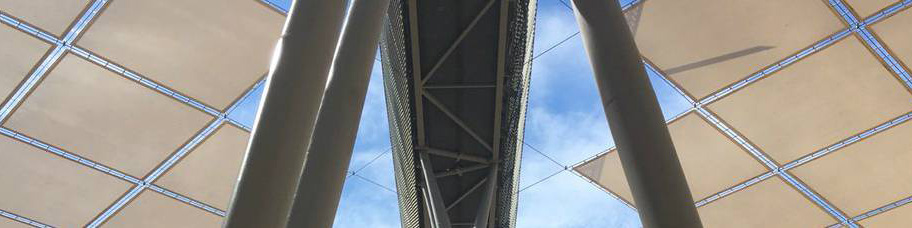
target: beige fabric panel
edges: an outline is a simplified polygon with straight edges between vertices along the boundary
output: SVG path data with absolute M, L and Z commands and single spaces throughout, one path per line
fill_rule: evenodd
M 196 0 L 192 1 L 174 0 L 114 0 L 76 44 L 189 96 L 220 109 L 224 109 L 267 72 L 270 58 L 275 42 L 279 38 L 284 17 L 255 0 Z
M 194 199 L 202 201 L 220 209 L 226 210 L 233 192 L 248 141 L 249 133 L 229 124 L 225 124 L 217 131 L 186 156 L 175 166 L 157 181 L 159 185 Z
M 774 227 L 823 227 L 838 222 L 810 200 L 806 198 L 799 192 L 777 177 L 773 177 L 698 208 L 703 226 L 709 228 L 722 228 L 737 227 L 742 228 L 755 227 L 759 228 Z
M 7 13 L 39 28 L 61 37 L 65 34 L 67 28 L 81 16 L 80 13 L 93 1 L 89 0 L 0 0 L 0 11 Z
M 0 51 L 0 81 L 0 101 L 3 101 L 31 71 L 48 51 L 51 46 L 48 44 L 28 34 L 24 33 L 4 24 L 0 24 Z
M 700 200 L 764 173 L 766 169 L 762 164 L 754 159 L 737 144 L 728 138 L 697 114 L 691 113 L 676 120 L 668 126 L 680 161 L 684 171 L 694 200 Z
M 850 36 L 823 50 L 708 106 L 712 110 L 779 163 L 788 162 L 888 121 L 912 110 L 912 95 L 855 36 Z
M 110 227 L 115 228 L 119 227 L 130 228 L 157 228 L 161 227 L 176 228 L 204 228 L 209 227 L 216 228 L 221 226 L 222 217 L 194 207 L 190 205 L 155 192 L 146 190 L 142 192 L 132 201 L 128 204 L 120 211 L 110 218 L 102 227 Z
M 734 186 L 753 177 L 763 174 L 766 170 L 762 164 L 752 158 L 747 152 L 716 129 L 696 113 L 690 113 L 676 120 L 668 126 L 679 158 L 685 173 L 693 198 L 697 201 Z M 631 193 L 617 152 L 611 152 L 597 159 L 577 167 L 576 170 L 594 181 L 616 193 L 629 202 L 633 202 Z
M 189 106 L 73 55 L 66 55 L 37 88 L 11 116 L 5 126 L 87 158 L 137 177 L 143 177 L 165 159 L 214 118 Z
M 0 209 L 56 227 L 80 227 L 85 225 L 93 219 L 97 214 L 105 209 L 129 189 L 130 184 L 117 178 L 31 146 L 5 136 L 0 136 L 0 151 L 5 156 L 0 161 L 0 192 L 4 199 L 0 202 Z
M 863 220 L 859 221 L 859 224 L 867 228 L 908 228 L 910 223 L 912 225 L 912 204 L 908 204 L 888 211 Z
M 862 19 L 866 18 L 883 9 L 891 4 L 899 2 L 899 0 L 844 0 L 858 15 Z
M 845 27 L 838 16 L 832 12 L 823 0 L 730 0 L 726 1 L 710 0 L 649 0 L 644 3 L 644 10 L 639 22 L 636 39 L 640 51 L 686 90 L 698 99 L 703 97 L 783 59 L 821 40 Z
M 574 168 L 577 172 L 590 179 L 595 180 L 599 179 L 602 170 L 605 162 L 604 154 L 598 156 L 591 160 Z M 617 151 L 612 150 L 608 153 L 613 153 Z
M 0 217 L 0 228 L 31 228 L 32 226 L 19 222 L 15 220 L 4 217 Z
M 625 176 L 617 150 L 613 150 L 583 165 L 576 167 L 575 169 L 582 174 L 602 187 L 607 189 L 629 203 L 635 204 L 632 194 Z
M 908 8 L 882 21 L 875 24 L 870 27 L 883 41 L 885 46 L 892 51 L 893 57 L 898 59 L 906 65 L 906 70 L 912 70 L 912 62 L 912 42 L 908 42 L 912 39 L 912 16 L 912 11 Z
M 794 169 L 793 173 L 839 208 L 850 216 L 856 216 L 895 201 L 912 195 L 912 171 L 908 164 L 912 163 L 912 122 L 907 122 L 868 138 Z

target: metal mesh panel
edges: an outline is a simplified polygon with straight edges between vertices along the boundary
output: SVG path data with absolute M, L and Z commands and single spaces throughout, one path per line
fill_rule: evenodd
M 498 177 L 499 185 L 496 205 L 497 221 L 496 227 L 514 227 L 517 213 L 520 160 L 522 152 L 524 124 L 528 99 L 534 31 L 535 16 L 537 0 L 521 0 L 517 1 L 510 1 L 509 11 L 509 22 L 507 30 L 508 44 L 506 51 L 506 63 L 505 72 L 502 120 L 501 126 L 504 130 L 499 150 L 504 160 L 501 164 Z
M 417 188 L 413 187 L 417 185 L 417 170 L 410 168 L 415 166 L 417 159 L 414 152 L 413 141 L 415 129 L 411 124 L 415 118 L 412 105 L 413 95 L 413 88 L 410 84 L 412 75 L 408 47 L 406 41 L 407 28 L 405 24 L 407 12 L 405 2 L 401 0 L 391 0 L 384 26 L 380 44 L 382 59 L 385 91 L 391 143 L 392 147 L 395 174 L 402 227 L 419 227 L 422 221 L 422 208 Z

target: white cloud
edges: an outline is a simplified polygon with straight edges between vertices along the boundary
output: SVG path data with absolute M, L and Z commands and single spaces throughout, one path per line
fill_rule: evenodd
M 517 227 L 558 227 L 562 228 L 579 227 L 639 227 L 639 220 L 634 211 L 575 175 L 567 172 L 563 172 L 547 180 L 520 193 L 520 200 Z

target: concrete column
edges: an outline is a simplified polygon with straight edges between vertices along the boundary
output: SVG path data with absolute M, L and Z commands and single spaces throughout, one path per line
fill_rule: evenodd
M 310 143 L 313 130 L 343 20 L 345 2 L 340 0 L 297 0 L 292 3 L 282 35 L 276 46 L 261 103 L 241 170 L 239 178 L 224 226 L 232 228 L 265 227 L 263 228 L 286 227 L 294 195 L 305 158 L 305 153 Z
M 633 38 L 619 4 L 616 0 L 573 0 L 576 16 L 600 93 L 606 114 L 639 215 L 644 227 L 649 228 L 661 228 L 670 227 L 681 228 L 702 227 L 692 197 L 657 100 Z
M 314 130 L 312 140 L 301 175 L 289 220 L 288 227 L 332 227 L 344 183 L 359 125 L 363 107 L 382 27 L 382 23 L 390 0 L 353 0 L 333 64 L 330 81 L 326 90 Z

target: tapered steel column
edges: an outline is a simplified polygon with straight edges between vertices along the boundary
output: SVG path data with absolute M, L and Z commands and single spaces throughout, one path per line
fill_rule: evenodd
M 388 6 L 389 0 L 353 0 L 333 64 L 330 81 L 326 90 L 317 120 L 312 139 L 298 186 L 288 227 L 332 227 L 346 175 L 359 125 L 363 107 L 381 31 L 383 18 Z
M 276 46 L 263 96 L 245 158 L 224 227 L 238 228 L 261 227 L 265 228 L 286 227 L 294 195 L 305 158 L 305 153 L 310 143 L 315 121 L 338 40 L 344 12 L 344 0 L 296 0 L 292 4 L 282 35 Z
M 644 227 L 648 228 L 669 227 L 681 228 L 702 227 L 682 169 L 657 100 L 631 33 L 619 4 L 616 0 L 573 0 L 576 16 L 601 95 L 605 111 L 637 209 Z

